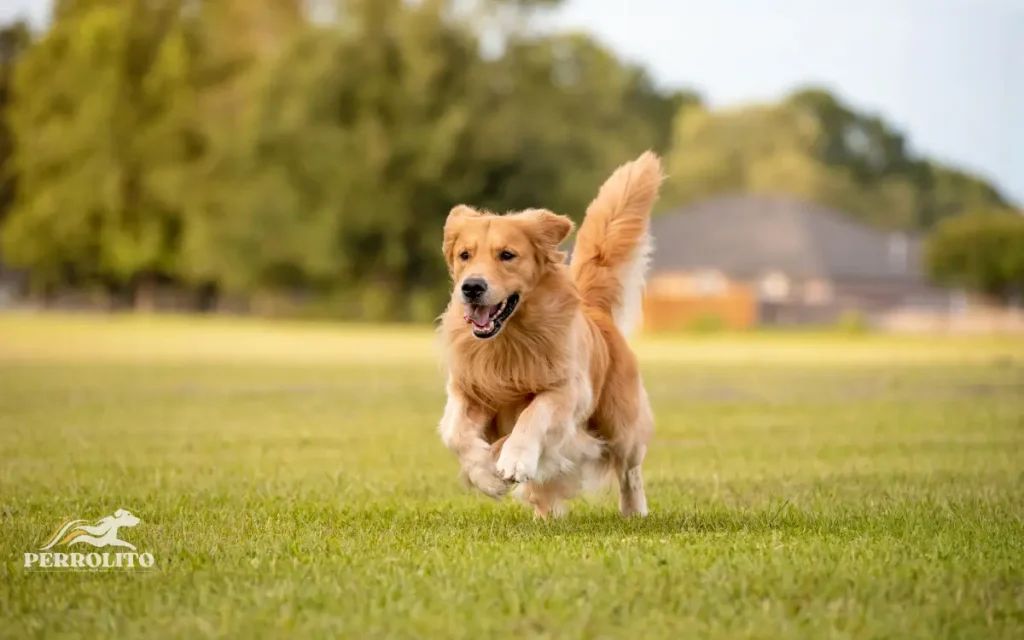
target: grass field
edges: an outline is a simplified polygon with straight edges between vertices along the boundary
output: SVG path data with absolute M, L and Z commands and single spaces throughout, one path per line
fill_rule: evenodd
M 568 518 L 543 523 L 510 499 L 501 504 L 464 490 L 434 430 L 445 400 L 429 332 L 227 320 L 0 316 L 0 637 L 97 637 L 795 638 L 1024 638 L 1024 341 L 816 336 L 671 337 L 638 341 L 659 428 L 645 468 L 652 513 L 646 520 L 620 520 L 611 493 L 575 505 Z M 129 508 L 142 522 L 120 536 L 155 556 L 154 569 L 95 572 L 26 572 L 22 561 L 66 518 L 96 519 Z

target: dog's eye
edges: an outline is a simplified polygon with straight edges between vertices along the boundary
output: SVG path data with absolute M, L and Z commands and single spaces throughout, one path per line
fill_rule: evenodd
M 502 251 L 499 255 L 499 259 L 503 261 L 509 261 L 515 258 L 516 256 L 513 252 L 507 251 Z
M 464 251 L 459 254 L 459 258 L 464 261 L 469 259 L 471 257 L 470 256 L 469 252 L 465 251 Z

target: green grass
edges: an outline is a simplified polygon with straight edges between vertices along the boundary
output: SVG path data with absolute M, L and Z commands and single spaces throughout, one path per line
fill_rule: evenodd
M 645 468 L 652 515 L 642 520 L 620 520 L 611 492 L 577 504 L 564 520 L 540 523 L 513 500 L 497 503 L 461 488 L 455 463 L 434 432 L 445 398 L 429 332 L 228 320 L 6 316 L 0 327 L 0 637 L 254 637 L 1003 638 L 1024 638 L 1024 344 L 1021 340 L 811 336 L 670 337 L 638 341 L 659 428 Z M 123 506 L 143 520 L 121 534 L 157 558 L 152 571 L 27 573 L 21 562 L 66 517 L 97 519 Z

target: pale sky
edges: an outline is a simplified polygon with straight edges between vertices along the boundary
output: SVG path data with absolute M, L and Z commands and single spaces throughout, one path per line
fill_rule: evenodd
M 646 65 L 662 85 L 696 88 L 715 106 L 776 99 L 799 85 L 811 83 L 826 85 L 858 108 L 876 112 L 907 134 L 914 148 L 952 164 L 982 173 L 1019 203 L 1024 202 L 1024 0 L 569 0 L 567 6 L 551 17 L 548 24 L 589 31 L 626 58 Z M 0 22 L 22 14 L 41 25 L 48 10 L 49 0 L 0 0 Z

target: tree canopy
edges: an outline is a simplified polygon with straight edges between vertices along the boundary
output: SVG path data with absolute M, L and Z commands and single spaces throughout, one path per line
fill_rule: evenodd
M 734 110 L 682 109 L 677 115 L 670 165 L 669 201 L 676 205 L 725 192 L 771 192 L 796 196 L 848 214 L 876 227 L 922 231 L 944 217 L 979 208 L 1007 206 L 1006 199 L 991 185 L 977 177 L 909 153 L 904 136 L 876 116 L 859 113 L 823 89 L 801 89 L 777 104 L 751 106 Z
M 982 209 L 942 220 L 928 238 L 926 256 L 928 270 L 934 280 L 941 284 L 959 287 L 982 294 L 996 302 L 1005 303 L 1015 297 L 1024 296 L 1024 216 L 1014 211 L 986 210 Z

